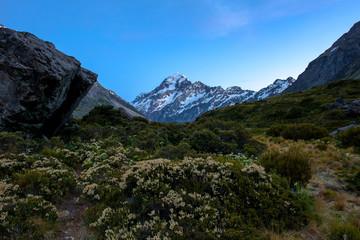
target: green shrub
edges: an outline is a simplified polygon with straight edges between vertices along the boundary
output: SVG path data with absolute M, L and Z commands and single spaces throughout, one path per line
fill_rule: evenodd
M 106 127 L 102 127 L 101 125 L 97 124 L 89 124 L 87 125 L 79 131 L 79 135 L 82 140 L 88 141 L 93 139 L 97 140 L 101 140 L 102 139 L 107 138 L 114 134 L 114 129 L 108 126 Z
M 213 132 L 207 129 L 202 129 L 204 130 L 196 131 L 190 138 L 190 143 L 193 149 L 197 150 L 198 152 L 209 153 L 213 153 L 218 152 L 219 147 L 220 143 L 219 137 Z
M 58 217 L 57 211 L 54 205 L 44 199 L 40 196 L 33 196 L 29 195 L 24 198 L 20 198 L 16 196 L 9 196 L 0 198 L 0 214 L 1 218 L 0 225 L 0 239 L 44 239 L 46 232 L 54 228 L 55 222 Z
M 252 156 L 258 156 L 260 151 L 259 150 L 258 146 L 255 144 L 247 143 L 243 145 L 243 151 L 245 155 L 249 157 Z
M 36 160 L 34 157 L 23 154 L 17 154 L 19 155 L 11 154 L 3 154 L 5 155 L 0 155 L 0 179 L 6 178 L 10 178 L 13 174 L 18 173 L 30 167 Z
M 352 175 L 346 180 L 349 182 L 348 188 L 352 190 L 359 191 L 360 191 L 360 170 L 359 170 Z
M 335 109 L 334 109 L 324 113 L 323 116 L 324 119 L 327 120 L 343 120 L 346 116 L 346 110 L 337 108 Z
M 113 106 L 109 106 L 101 105 L 102 106 L 97 106 L 90 111 L 87 115 L 82 118 L 82 121 L 86 122 L 88 124 L 98 124 L 102 126 L 107 126 L 126 125 L 129 121 L 129 117 L 125 114 L 119 109 L 114 109 L 114 107 Z
M 179 160 L 183 159 L 185 156 L 189 157 L 193 157 L 196 155 L 196 151 L 191 149 L 191 146 L 187 143 L 186 143 L 183 142 L 176 146 L 171 145 L 173 144 L 167 145 L 168 146 L 162 148 L 158 148 L 155 154 L 155 158 L 164 158 L 174 160 L 178 159 Z
M 321 141 L 328 144 L 329 143 L 334 141 L 335 140 L 331 137 L 330 136 L 322 138 L 321 137 Z
M 146 124 L 150 123 L 149 122 L 149 120 L 148 119 L 143 117 L 136 116 L 132 118 L 132 121 L 142 122 Z
M 318 143 L 318 145 L 317 143 L 315 147 L 320 150 L 324 151 L 327 150 L 328 146 L 326 143 Z
M 338 137 L 343 147 L 349 147 L 354 146 L 352 147 L 360 148 L 360 127 L 352 127 L 338 134 Z
M 277 125 L 272 125 L 266 132 L 269 136 L 276 137 L 280 137 L 282 132 L 287 125 L 283 124 L 275 124 Z
M 22 133 L 20 132 L 0 132 L 0 153 L 17 153 L 26 152 L 26 150 L 29 144 L 28 141 L 23 138 L 24 137 Z
M 74 189 L 76 185 L 74 174 L 68 170 L 62 169 L 55 169 L 51 167 L 43 167 L 35 169 L 28 170 L 22 173 L 17 173 L 13 175 L 14 182 L 19 186 L 21 191 L 19 193 L 20 195 L 25 196 L 29 194 L 34 195 L 41 195 L 47 200 L 55 202 L 61 200 L 66 194 Z
M 116 148 L 122 146 L 121 141 L 121 139 L 120 138 L 115 136 L 111 136 L 111 137 L 105 139 L 101 141 L 100 145 L 104 148 L 106 149 L 109 148 Z
M 311 166 L 309 158 L 306 153 L 295 147 L 291 147 L 288 151 L 282 153 L 277 150 L 272 150 L 263 154 L 260 158 L 260 163 L 264 167 L 266 171 L 274 171 L 278 174 L 288 179 L 290 183 L 290 185 L 294 187 L 297 182 L 304 185 L 310 180 L 311 176 Z
M 280 136 L 286 139 L 296 140 L 300 139 L 304 140 L 319 139 L 326 137 L 329 135 L 327 130 L 325 128 L 319 127 L 313 124 L 301 123 L 303 124 L 287 124 L 273 125 L 267 130 L 267 134 L 274 137 L 278 137 Z
M 57 148 L 52 149 L 52 148 L 45 147 L 40 153 L 42 156 L 47 157 L 51 159 L 56 159 L 61 162 L 65 164 L 69 167 L 75 168 L 79 166 L 82 160 L 76 153 L 64 148 L 63 149 Z

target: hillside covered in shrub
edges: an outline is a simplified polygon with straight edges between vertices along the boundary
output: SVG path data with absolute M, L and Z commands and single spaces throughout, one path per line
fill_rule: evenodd
M 349 80 L 340 80 L 336 81 L 304 91 L 281 95 L 254 102 L 248 102 L 207 112 L 196 120 L 207 120 L 214 119 L 226 121 L 230 120 L 238 122 L 247 127 L 254 127 L 265 128 L 275 124 L 306 123 L 312 123 L 326 128 L 331 130 L 351 124 L 353 122 L 360 123 L 358 114 L 354 114 L 347 109 L 346 105 L 350 105 L 352 101 L 359 100 L 360 96 L 360 80 L 347 79 Z
M 354 240 L 360 238 L 360 184 L 359 127 L 350 128 L 333 137 L 328 134 L 330 130 L 351 122 L 359 122 L 359 116 L 347 115 L 346 109 L 329 107 L 335 103 L 359 99 L 358 81 L 347 79 L 301 93 L 285 95 L 258 102 L 243 104 L 210 112 L 193 122 L 180 124 L 152 122 L 140 117 L 129 118 L 119 110 L 109 106 L 96 107 L 83 118 L 70 120 L 57 136 L 51 138 L 29 139 L 21 132 L 0 132 L 0 238 L 6 239 L 225 239 L 344 239 Z M 301 110 L 298 120 L 271 111 L 289 111 L 296 106 Z

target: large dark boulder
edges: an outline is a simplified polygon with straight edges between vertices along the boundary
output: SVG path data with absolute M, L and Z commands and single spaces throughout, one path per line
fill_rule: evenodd
M 91 87 L 96 81 L 98 75 L 81 67 L 81 63 L 73 57 L 68 56 L 56 49 L 53 43 L 44 41 L 29 33 L 25 32 L 19 32 L 6 28 L 0 27 L 0 131 L 22 131 L 26 133 L 31 137 L 44 135 L 49 137 L 53 135 L 68 119 L 81 100 L 87 93 Z

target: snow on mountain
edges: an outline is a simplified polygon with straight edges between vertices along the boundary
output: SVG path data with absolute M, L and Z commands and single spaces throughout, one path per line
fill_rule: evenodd
M 267 87 L 262 89 L 258 92 L 250 90 L 244 90 L 236 86 L 225 89 L 219 86 L 215 87 L 210 87 L 200 82 L 191 83 L 184 75 L 178 73 L 165 79 L 159 86 L 149 93 L 141 93 L 132 103 L 137 110 L 152 120 L 156 121 L 173 122 L 186 122 L 195 120 L 196 117 L 207 111 L 222 107 L 229 106 L 246 101 L 254 101 L 273 96 L 278 95 L 295 81 L 292 77 L 285 80 L 278 79 L 272 84 Z
M 270 97 L 278 95 L 281 93 L 295 82 L 295 79 L 291 77 L 290 77 L 285 80 L 279 79 L 278 79 L 272 84 L 271 84 L 265 88 L 262 89 L 257 92 L 254 97 L 256 99 L 254 100 L 259 100 Z

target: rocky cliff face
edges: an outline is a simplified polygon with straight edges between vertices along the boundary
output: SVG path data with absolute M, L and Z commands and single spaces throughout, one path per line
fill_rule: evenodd
M 176 122 L 186 122 L 195 120 L 197 116 L 213 109 L 232 105 L 246 101 L 253 101 L 280 94 L 284 89 L 290 85 L 295 80 L 291 77 L 286 80 L 277 80 L 266 88 L 262 89 L 258 92 L 248 90 L 244 90 L 239 87 L 231 87 L 224 89 L 221 87 L 210 87 L 200 82 L 191 83 L 184 75 L 176 74 L 167 78 L 155 89 L 149 93 L 139 95 L 132 103 L 143 115 L 155 121 Z
M 360 21 L 351 28 L 349 32 L 340 37 L 333 45 L 317 58 L 309 64 L 305 71 L 300 75 L 295 83 L 283 92 L 286 93 L 306 90 L 312 87 L 322 85 L 338 79 L 347 78 L 360 78 Z
M 81 63 L 73 57 L 68 56 L 57 50 L 52 43 L 44 41 L 29 33 L 16 31 L 2 27 L 0 33 L 0 131 L 23 131 L 31 136 L 52 136 L 68 119 L 81 100 L 87 93 L 90 88 L 96 81 L 97 75 L 81 67 Z
M 135 116 L 142 116 L 132 105 L 124 100 L 120 97 L 114 92 L 105 88 L 97 81 L 91 88 L 87 95 L 83 98 L 77 108 L 74 110 L 73 115 L 76 118 L 81 118 L 87 114 L 88 114 L 90 110 L 97 106 L 104 105 L 110 105 L 117 109 L 122 109 L 123 112 L 131 118 Z

